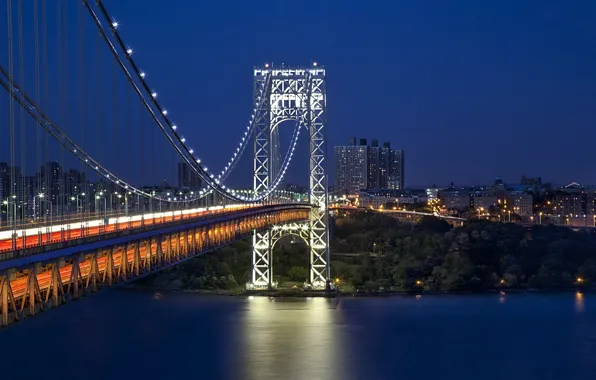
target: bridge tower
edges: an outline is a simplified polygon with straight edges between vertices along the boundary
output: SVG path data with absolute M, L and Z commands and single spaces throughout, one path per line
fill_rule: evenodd
M 283 121 L 294 120 L 298 124 L 297 128 L 308 130 L 309 148 L 309 202 L 319 207 L 313 208 L 305 224 L 295 224 L 287 226 L 277 226 L 266 232 L 254 232 L 253 239 L 252 266 L 252 277 L 248 287 L 254 289 L 274 288 L 272 261 L 272 250 L 277 240 L 286 234 L 293 234 L 305 240 L 309 250 L 309 274 L 308 285 L 316 289 L 324 289 L 330 276 L 329 257 L 328 202 L 326 163 L 326 89 L 325 69 L 315 64 L 309 68 L 275 68 L 268 65 L 254 70 L 254 83 L 255 105 L 260 94 L 265 94 L 265 106 L 256 114 L 254 138 L 254 178 L 253 189 L 255 194 L 263 192 L 275 185 L 276 179 L 282 170 L 278 127 Z

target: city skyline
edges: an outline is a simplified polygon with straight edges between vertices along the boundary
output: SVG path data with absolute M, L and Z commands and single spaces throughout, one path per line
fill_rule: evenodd
M 588 27 L 593 4 L 586 2 L 575 8 L 560 0 L 545 6 L 539 2 L 520 3 L 509 0 L 483 6 L 467 1 L 451 4 L 436 3 L 430 8 L 420 4 L 379 3 L 369 8 L 352 4 L 338 6 L 332 1 L 321 1 L 320 17 L 311 22 L 327 37 L 288 45 L 284 27 L 266 44 L 253 43 L 252 33 L 238 33 L 244 30 L 262 31 L 264 27 L 255 21 L 258 17 L 233 17 L 225 25 L 217 21 L 229 16 L 224 4 L 191 4 L 184 7 L 143 7 L 140 18 L 136 4 L 111 1 L 107 3 L 127 41 L 132 45 L 148 76 L 202 158 L 214 169 L 224 167 L 226 156 L 234 150 L 236 136 L 245 124 L 252 104 L 251 69 L 269 62 L 278 66 L 285 62 L 309 64 L 316 59 L 330 72 L 328 113 L 329 129 L 328 154 L 332 155 L 332 147 L 345 144 L 345 136 L 366 134 L 397 142 L 408 153 L 409 186 L 483 183 L 497 176 L 512 179 L 525 174 L 549 177 L 553 183 L 596 183 L 596 177 L 586 156 L 596 135 L 590 128 L 596 119 L 594 111 L 596 75 L 591 69 L 596 63 L 596 50 L 586 42 L 595 34 Z M 300 20 L 310 11 L 304 7 L 281 3 L 258 12 L 261 18 L 283 14 L 291 20 Z M 245 187 L 250 184 L 251 161 L 242 159 L 232 185 Z M 305 169 L 295 167 L 289 174 L 289 182 L 305 183 L 308 178 Z M 175 169 L 157 167 L 158 176 L 175 182 Z M 307 161 L 305 142 L 300 141 L 295 160 L 303 163 Z M 181 20 L 165 29 L 148 28 L 164 19 Z M 376 71 L 383 72 L 382 82 L 363 72 L 373 63 Z M 241 13 L 251 15 L 258 11 L 248 4 L 240 4 Z M 172 57 L 177 57 L 183 50 L 184 60 L 175 60 L 178 70 L 172 70 Z M 362 16 L 370 13 L 380 16 L 372 23 Z M 562 156 L 551 153 L 555 139 Z M 120 161 L 106 163 L 116 170 Z M 198 80 L 194 73 L 209 72 Z M 152 55 L 156 45 L 163 54 Z M 566 30 L 563 35 L 554 35 L 554 30 Z M 280 134 L 288 141 L 287 127 Z M 207 31 L 218 38 L 207 38 Z M 328 161 L 331 178 L 333 165 Z M 199 84 L 204 91 L 194 91 Z M 185 49 L 192 45 L 200 49 Z
M 595 131 L 596 2 L 533 1 L 429 1 L 424 2 L 312 0 L 308 2 L 161 2 L 8 0 L 0 18 L 7 47 L 0 49 L 0 259 L 0 331 L 9 343 L 1 353 L 10 377 L 107 377 L 160 378 L 320 379 L 473 378 L 485 371 L 491 379 L 541 377 L 588 378 L 593 371 L 590 332 L 596 318 L 591 304 L 596 283 L 596 185 L 590 153 Z M 554 332 L 551 346 L 544 346 L 544 332 Z
M 368 7 L 323 0 L 311 27 L 326 38 L 310 38 L 307 43 L 299 39 L 287 45 L 287 31 L 280 23 L 301 22 L 310 11 L 309 7 L 283 3 L 257 10 L 248 3 L 239 5 L 238 14 L 255 17 L 231 16 L 224 4 L 213 3 L 183 7 L 143 8 L 143 17 L 133 17 L 139 7 L 122 1 L 108 4 L 140 58 L 152 67 L 144 67 L 171 104 L 182 125 L 190 125 L 195 113 L 202 116 L 200 133 L 188 132 L 188 138 L 197 141 L 218 141 L 217 148 L 204 143 L 197 147 L 205 157 L 213 157 L 212 167 L 218 166 L 218 152 L 232 151 L 235 141 L 221 138 L 243 126 L 250 105 L 250 75 L 252 67 L 267 63 L 309 63 L 309 59 L 319 61 L 329 72 L 329 132 L 328 153 L 332 154 L 332 146 L 345 144 L 345 136 L 365 134 L 396 142 L 408 153 L 409 183 L 414 186 L 455 183 L 481 183 L 496 177 L 517 178 L 524 174 L 548 176 L 555 183 L 596 183 L 596 176 L 586 158 L 594 132 L 589 129 L 595 119 L 591 104 L 596 103 L 595 83 L 596 50 L 587 42 L 594 33 L 585 27 L 591 19 L 593 5 L 585 1 L 576 8 L 561 0 L 552 3 L 508 1 L 483 5 L 469 1 L 433 4 L 384 2 Z M 187 97 L 197 82 L 186 77 L 190 71 L 211 73 L 201 80 L 202 93 Z M 267 32 L 271 26 L 279 30 L 267 43 L 254 43 L 253 34 L 241 31 Z M 146 25 L 160 23 L 164 18 L 181 20 L 164 30 L 147 30 Z M 546 152 L 557 132 L 563 130 L 556 138 L 558 148 L 565 152 L 564 159 Z M 178 56 L 180 49 L 184 50 L 186 63 L 179 62 L 181 70 L 172 70 L 170 57 Z M 266 27 L 254 21 L 263 17 L 274 20 L 274 25 Z M 153 57 L 150 53 L 156 43 L 163 49 L 163 56 Z M 368 66 L 382 74 L 382 80 L 366 73 Z M 295 174 L 291 182 L 301 182 L 307 176 Z M 218 38 L 205 39 L 207 31 Z M 220 23 L 221 17 L 229 18 L 227 23 Z M 555 30 L 567 30 L 562 36 Z M 186 35 L 183 41 L 174 36 Z M 201 49 L 184 49 L 195 45 Z M 230 86 L 241 91 L 229 91 Z

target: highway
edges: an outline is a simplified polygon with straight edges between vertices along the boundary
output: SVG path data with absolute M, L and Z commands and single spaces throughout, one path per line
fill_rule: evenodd
M 230 211 L 258 206 L 239 204 L 237 205 L 217 206 L 206 208 L 201 208 L 153 213 L 138 215 L 114 217 L 103 219 L 96 219 L 81 221 L 71 224 L 58 224 L 42 226 L 31 228 L 16 229 L 16 250 L 55 243 L 119 231 L 160 224 L 169 223 L 180 220 L 224 213 Z M 13 230 L 0 231 L 0 252 L 8 252 L 13 250 Z

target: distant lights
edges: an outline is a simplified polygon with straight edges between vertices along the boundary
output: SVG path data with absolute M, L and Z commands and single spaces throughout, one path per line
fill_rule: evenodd
M 315 60 L 315 62 L 313 62 L 313 66 L 316 67 L 318 66 L 318 64 Z
M 269 63 L 265 63 L 264 67 L 267 68 L 271 67 L 270 66 Z

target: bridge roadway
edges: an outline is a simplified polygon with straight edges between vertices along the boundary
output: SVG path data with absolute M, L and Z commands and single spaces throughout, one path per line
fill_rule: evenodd
M 388 214 L 408 216 L 433 216 L 447 221 L 463 223 L 467 219 L 456 217 L 443 215 L 431 213 L 414 211 L 409 211 L 401 209 L 378 209 L 362 207 L 342 206 L 331 206 L 330 210 L 357 211 L 365 211 L 369 210 L 375 212 Z
M 162 224 L 185 219 L 189 219 L 228 212 L 232 210 L 236 210 L 251 207 L 250 205 L 229 205 L 204 208 L 159 212 L 127 216 L 99 217 L 84 220 L 68 221 L 55 220 L 52 224 L 46 223 L 40 226 L 30 225 L 22 225 L 17 227 L 16 231 L 5 229 L 0 232 L 0 260 L 14 257 L 23 250 L 42 252 L 44 249 L 31 250 L 30 248 L 74 241 L 78 244 L 81 240 L 86 241 L 95 236 L 140 228 L 158 224 Z
M 275 205 L 234 207 L 213 212 L 188 212 L 193 217 L 158 219 L 163 222 L 134 227 L 134 223 L 125 229 L 106 229 L 107 233 L 88 235 L 74 239 L 61 241 L 58 249 L 50 250 L 55 244 L 44 245 L 45 252 L 31 254 L 27 248 L 19 252 L 12 258 L 0 261 L 0 326 L 4 326 L 40 312 L 101 289 L 136 279 L 249 236 L 256 230 L 266 229 L 273 225 L 307 220 L 311 205 L 303 204 L 279 204 Z

